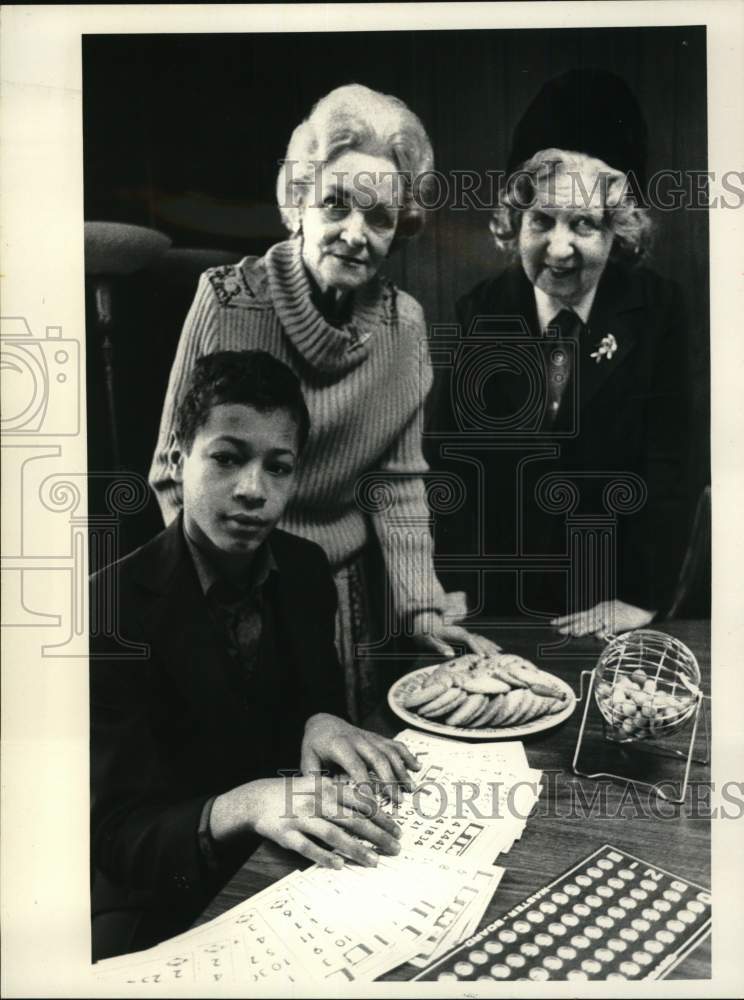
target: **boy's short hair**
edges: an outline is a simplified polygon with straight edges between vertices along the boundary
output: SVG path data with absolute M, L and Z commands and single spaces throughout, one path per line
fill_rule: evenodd
M 223 351 L 203 356 L 196 361 L 192 370 L 185 394 L 178 408 L 175 423 L 175 433 L 179 446 L 185 453 L 189 453 L 199 428 L 205 424 L 212 408 L 222 404 L 238 404 L 249 405 L 262 412 L 280 409 L 289 411 L 297 424 L 299 451 L 304 447 L 310 428 L 310 418 L 298 378 L 286 364 L 265 351 L 247 350 L 243 351 Z

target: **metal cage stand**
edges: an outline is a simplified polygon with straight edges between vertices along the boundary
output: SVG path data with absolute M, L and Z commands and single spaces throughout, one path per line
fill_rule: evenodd
M 584 709 L 572 763 L 573 772 L 579 776 L 591 779 L 606 778 L 653 790 L 660 798 L 675 804 L 684 803 L 692 763 L 707 764 L 710 759 L 710 737 L 707 711 L 704 704 L 705 698 L 701 692 L 697 692 L 695 708 L 691 716 L 693 721 L 687 751 L 665 748 L 652 745 L 651 752 L 659 756 L 674 756 L 685 760 L 685 770 L 679 797 L 675 798 L 669 796 L 655 784 L 609 772 L 597 772 L 591 773 L 580 770 L 577 764 L 581 751 L 589 708 L 593 701 L 592 697 L 596 676 L 596 667 L 590 671 L 584 670 L 581 675 L 579 701 L 584 700 Z M 701 715 L 703 719 L 705 738 L 705 757 L 693 757 L 695 740 Z M 606 721 L 602 715 L 603 736 L 606 740 L 617 743 L 634 742 L 617 740 L 607 733 L 608 727 Z M 588 691 L 584 692 L 585 677 L 589 677 Z M 644 746 L 648 746 L 650 741 L 643 740 Z

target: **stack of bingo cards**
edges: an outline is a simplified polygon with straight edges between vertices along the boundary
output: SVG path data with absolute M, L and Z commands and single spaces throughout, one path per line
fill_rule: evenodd
M 662 979 L 711 932 L 711 896 L 703 887 L 651 865 L 610 845 L 605 845 L 551 883 L 522 902 L 416 978 L 431 981 L 467 981 L 623 980 Z
M 469 938 L 480 924 L 505 871 L 492 861 L 519 840 L 541 789 L 542 771 L 530 768 L 522 742 L 498 742 L 475 747 L 408 730 L 398 735 L 421 760 L 416 789 L 396 805 L 381 796 L 379 806 L 393 816 L 401 829 L 400 853 L 393 857 L 380 856 L 374 869 L 348 861 L 342 870 L 314 867 L 294 872 L 211 921 L 151 949 L 96 963 L 97 980 L 110 986 L 143 985 L 159 995 L 217 984 L 247 988 L 298 987 L 308 982 L 339 986 L 369 982 L 406 963 L 422 970 Z

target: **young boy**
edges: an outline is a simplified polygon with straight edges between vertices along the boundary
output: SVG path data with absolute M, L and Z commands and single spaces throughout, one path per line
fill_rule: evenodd
M 91 821 L 93 958 L 97 959 L 148 947 L 185 929 L 264 836 L 319 863 L 340 867 L 343 855 L 368 865 L 377 859 L 359 837 L 388 854 L 398 853 L 397 827 L 351 785 L 308 774 L 326 768 L 341 768 L 357 783 L 373 773 L 384 781 L 405 785 L 418 762 L 402 745 L 356 728 L 334 714 L 343 703 L 342 676 L 334 645 L 335 589 L 325 555 L 318 546 L 274 528 L 292 495 L 310 422 L 297 378 L 284 364 L 264 352 L 220 352 L 199 359 L 179 411 L 172 462 L 183 491 L 183 514 L 148 544 L 91 578 Z M 145 648 L 141 658 L 121 657 L 122 640 Z M 300 764 L 306 777 L 276 777 Z

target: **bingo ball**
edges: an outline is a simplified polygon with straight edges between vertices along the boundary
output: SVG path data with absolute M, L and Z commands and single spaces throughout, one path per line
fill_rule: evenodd
M 594 694 L 599 710 L 610 728 L 610 738 L 624 742 L 668 736 L 680 729 L 691 717 L 700 698 L 700 671 L 694 654 L 679 640 L 663 633 L 651 630 L 636 630 L 617 637 L 608 644 L 595 668 Z

